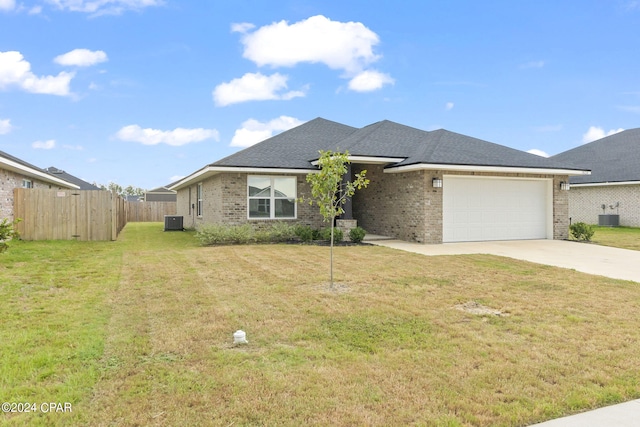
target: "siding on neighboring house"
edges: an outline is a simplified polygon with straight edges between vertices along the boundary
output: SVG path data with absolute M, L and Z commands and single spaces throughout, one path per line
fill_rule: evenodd
M 14 188 L 22 188 L 24 179 L 31 181 L 34 188 L 41 188 L 46 189 L 53 188 L 60 189 L 60 187 L 44 182 L 34 178 L 11 171 L 3 169 L 0 169 L 0 220 L 7 218 L 13 221 L 13 212 Z
M 640 227 L 640 184 L 628 185 L 579 186 L 572 186 L 569 192 L 569 213 L 572 223 L 581 222 L 589 224 L 598 224 L 598 215 L 605 213 L 608 214 L 619 214 L 620 226 Z M 604 203 L 605 209 L 601 209 Z M 618 208 L 614 207 L 619 203 Z M 613 209 L 609 207 L 614 205 Z

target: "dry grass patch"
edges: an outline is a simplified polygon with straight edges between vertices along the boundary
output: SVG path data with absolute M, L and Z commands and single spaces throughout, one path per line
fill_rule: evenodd
M 97 359 L 100 375 L 91 389 L 76 402 L 81 409 L 70 420 L 89 425 L 505 425 L 525 425 L 582 410 L 640 397 L 640 321 L 636 315 L 640 306 L 640 292 L 636 283 L 614 280 L 487 255 L 428 257 L 372 246 L 336 248 L 335 273 L 342 292 L 328 291 L 328 247 L 279 245 L 191 247 L 181 235 L 128 225 L 119 243 L 123 253 L 119 282 L 105 296 L 109 321 L 104 325 L 104 350 Z M 453 308 L 471 301 L 510 316 L 476 315 Z M 232 334 L 239 328 L 247 332 L 248 345 L 234 346 Z

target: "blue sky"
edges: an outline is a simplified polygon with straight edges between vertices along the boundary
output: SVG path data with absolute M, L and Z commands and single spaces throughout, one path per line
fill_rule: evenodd
M 317 116 L 358 127 L 386 119 L 425 130 L 442 128 L 526 151 L 537 150 L 550 156 L 619 130 L 637 127 L 640 120 L 640 0 L 436 1 L 335 1 L 35 0 L 0 0 L 0 149 L 40 167 L 55 166 L 90 182 L 132 185 L 149 189 L 167 184 L 225 156 Z

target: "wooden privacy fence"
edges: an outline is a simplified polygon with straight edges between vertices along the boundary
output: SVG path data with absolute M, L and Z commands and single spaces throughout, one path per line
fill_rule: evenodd
M 146 201 L 144 202 L 126 202 L 126 208 L 127 222 L 164 222 L 164 215 L 176 215 L 177 209 L 177 202 L 150 202 Z
M 100 190 L 88 191 L 15 188 L 14 193 L 14 218 L 23 219 L 16 227 L 23 240 L 116 240 L 118 234 L 126 224 L 125 203 L 123 199 L 109 191 Z

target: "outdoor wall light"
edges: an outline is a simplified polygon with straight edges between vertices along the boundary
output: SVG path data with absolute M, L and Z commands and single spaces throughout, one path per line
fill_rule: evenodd
M 443 186 L 443 182 L 441 178 L 437 178 L 437 177 L 432 179 L 432 186 L 435 188 L 440 188 Z
M 568 182 L 562 181 L 560 183 L 560 189 L 565 191 L 570 190 L 570 184 Z

